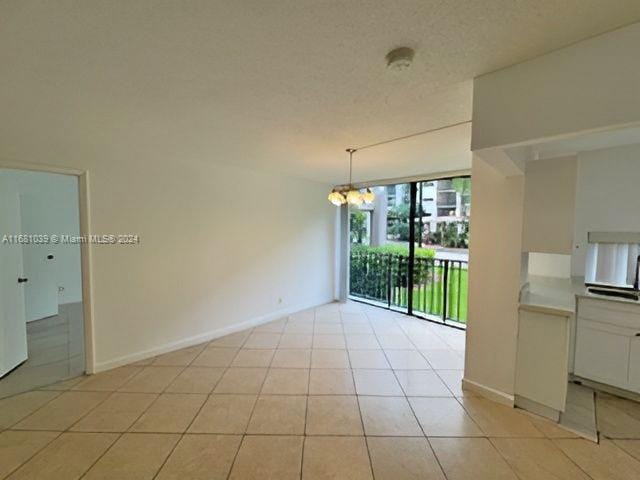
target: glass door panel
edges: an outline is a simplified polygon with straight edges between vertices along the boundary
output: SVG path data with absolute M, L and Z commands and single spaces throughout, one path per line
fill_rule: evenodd
M 409 279 L 408 275 L 409 265 L 410 195 L 411 184 L 399 184 L 372 188 L 376 198 L 372 205 L 350 206 L 350 237 L 351 242 L 350 263 L 350 295 L 355 298 L 369 301 L 375 304 L 402 311 L 407 312 L 409 297 Z
M 418 182 L 416 188 L 416 214 L 415 218 L 416 240 L 414 267 L 412 313 L 435 321 L 465 323 L 467 315 L 468 257 L 468 243 L 471 177 L 458 177 L 451 179 Z

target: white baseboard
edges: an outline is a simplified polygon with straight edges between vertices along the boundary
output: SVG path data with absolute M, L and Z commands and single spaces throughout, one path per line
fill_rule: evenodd
M 282 309 L 265 315 L 260 316 L 238 323 L 172 342 L 150 349 L 133 353 L 103 362 L 95 362 L 93 371 L 86 373 L 94 374 L 150 358 L 179 349 L 184 348 L 206 342 L 278 319 L 306 309 L 313 308 L 322 304 L 308 306 L 299 306 Z
M 476 393 L 488 399 L 510 407 L 514 407 L 515 403 L 514 395 L 511 395 L 492 388 L 470 380 L 463 377 L 462 383 L 463 389 L 465 389 Z

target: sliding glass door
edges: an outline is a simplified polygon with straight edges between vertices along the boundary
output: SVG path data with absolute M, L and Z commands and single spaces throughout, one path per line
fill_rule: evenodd
M 468 258 L 468 240 L 471 182 L 469 177 L 455 178 L 375 187 L 376 200 L 372 205 L 350 206 L 350 229 L 351 241 L 350 264 L 350 298 L 422 317 L 429 320 L 460 326 L 466 322 L 467 314 Z
M 350 206 L 350 224 L 351 240 L 350 263 L 350 293 L 353 297 L 365 300 L 377 305 L 401 311 L 407 312 L 409 303 L 409 267 L 410 249 L 409 234 L 410 226 L 411 184 L 398 184 L 372 188 L 376 196 L 372 205 Z

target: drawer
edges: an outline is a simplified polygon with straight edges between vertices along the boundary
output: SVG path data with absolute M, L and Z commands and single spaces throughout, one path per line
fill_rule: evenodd
M 600 323 L 604 323 L 630 329 L 635 331 L 640 332 L 640 305 L 630 304 L 619 302 L 603 300 L 579 298 L 577 307 L 578 313 L 578 318 Z
M 577 329 L 575 359 L 575 375 L 624 389 L 629 389 L 629 359 L 632 336 L 619 333 L 617 328 L 589 322 L 579 322 Z
M 622 326 L 623 327 L 611 323 L 597 322 L 587 319 L 583 317 L 578 317 L 577 324 L 577 329 L 586 328 L 606 332 L 613 334 L 630 338 L 636 336 L 636 334 L 640 332 L 639 330 Z

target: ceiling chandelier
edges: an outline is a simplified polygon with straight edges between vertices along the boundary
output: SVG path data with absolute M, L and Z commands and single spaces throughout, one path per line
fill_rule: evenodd
M 335 206 L 340 206 L 346 203 L 358 206 L 363 204 L 370 204 L 376 199 L 374 194 L 369 187 L 363 192 L 352 185 L 352 160 L 353 154 L 357 150 L 353 148 L 345 149 L 349 155 L 349 180 L 348 185 L 340 187 L 334 188 L 328 196 L 328 200 Z

